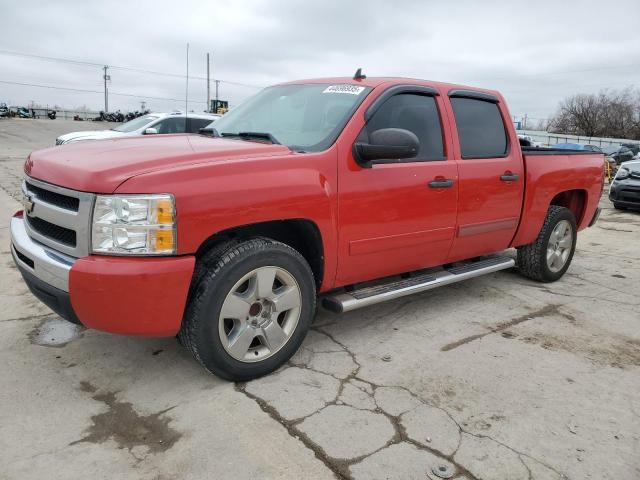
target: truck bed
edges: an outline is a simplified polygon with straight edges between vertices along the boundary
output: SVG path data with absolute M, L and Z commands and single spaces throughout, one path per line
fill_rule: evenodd
M 528 156 L 537 155 L 535 156 L 544 155 L 581 155 L 590 154 L 603 155 L 596 152 L 581 150 L 560 149 L 556 149 L 552 147 L 541 147 L 525 146 L 521 146 L 521 148 L 523 155 Z
M 596 210 L 603 187 L 604 169 L 604 154 L 594 152 L 535 147 L 521 147 L 526 175 L 526 185 L 520 225 L 512 243 L 514 247 L 525 245 L 534 241 L 540 231 L 550 203 L 564 205 L 562 198 L 557 198 L 557 192 L 577 192 L 578 205 L 575 206 L 577 227 L 580 231 L 588 226 Z

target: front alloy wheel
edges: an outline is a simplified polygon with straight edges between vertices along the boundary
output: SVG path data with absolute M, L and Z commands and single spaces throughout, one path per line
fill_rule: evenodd
M 198 261 L 181 330 L 178 335 L 181 342 L 206 369 L 222 378 L 235 381 L 246 381 L 272 372 L 286 362 L 297 350 L 305 337 L 315 313 L 316 287 L 312 271 L 302 254 L 287 245 L 267 238 L 255 238 L 248 240 L 234 240 L 214 248 Z
M 218 330 L 220 340 L 225 350 L 235 359 L 242 362 L 252 362 L 261 361 L 277 353 L 286 343 L 294 332 L 300 317 L 302 299 L 299 286 L 294 277 L 283 268 L 272 266 L 256 268 L 243 276 L 232 288 L 225 298 L 219 317 Z

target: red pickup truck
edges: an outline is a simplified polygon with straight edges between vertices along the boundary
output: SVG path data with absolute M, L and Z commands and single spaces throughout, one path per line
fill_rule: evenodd
M 226 379 L 245 380 L 269 373 L 288 360 L 300 345 L 314 317 L 318 295 L 327 309 L 344 312 L 516 265 L 525 276 L 544 282 L 557 281 L 570 266 L 578 231 L 596 222 L 603 181 L 602 154 L 521 147 L 503 97 L 498 92 L 414 79 L 357 77 L 305 80 L 268 87 L 220 119 L 208 132 L 81 142 L 34 152 L 25 162 L 24 207 L 11 221 L 12 254 L 31 291 L 62 317 L 87 327 L 118 334 L 177 337 L 206 369 Z M 495 253 L 515 246 L 518 260 Z

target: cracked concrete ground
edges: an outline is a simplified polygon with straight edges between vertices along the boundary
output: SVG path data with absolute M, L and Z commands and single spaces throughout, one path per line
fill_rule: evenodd
M 437 479 L 435 472 L 452 473 L 455 479 L 599 479 L 638 480 L 640 469 L 640 213 L 614 211 L 603 198 L 604 212 L 597 226 L 579 234 L 578 249 L 569 273 L 556 284 L 538 284 L 506 271 L 339 316 L 321 310 L 301 350 L 278 373 L 236 386 L 206 374 L 173 339 L 141 339 L 65 329 L 55 315 L 33 298 L 19 278 L 8 253 L 7 222 L 18 205 L 12 198 L 19 184 L 21 159 L 28 147 L 51 143 L 55 129 L 76 127 L 57 120 L 41 127 L 38 122 L 0 123 L 0 215 L 0 306 L 0 478 L 125 478 L 138 479 L 199 478 L 270 478 Z

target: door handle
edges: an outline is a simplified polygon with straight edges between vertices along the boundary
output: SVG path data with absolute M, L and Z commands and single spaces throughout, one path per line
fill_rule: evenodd
M 506 182 L 516 181 L 519 179 L 519 175 L 511 172 L 506 172 L 500 177 L 501 181 Z
M 437 179 L 433 180 L 428 183 L 429 188 L 450 188 L 454 185 L 454 181 L 450 179 L 446 179 L 442 178 L 443 179 Z

